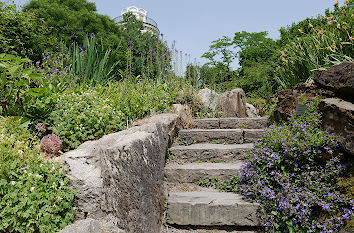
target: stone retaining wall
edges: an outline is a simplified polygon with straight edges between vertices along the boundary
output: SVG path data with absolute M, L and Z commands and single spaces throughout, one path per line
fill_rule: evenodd
M 123 232 L 119 229 L 131 232 L 157 233 L 160 229 L 165 199 L 163 188 L 164 168 L 165 158 L 169 144 L 176 132 L 179 116 L 172 114 L 160 114 L 144 120 L 143 125 L 134 127 L 127 130 L 105 136 L 98 140 L 84 143 L 77 149 L 66 153 L 57 159 L 66 164 L 68 168 L 67 176 L 71 179 L 72 188 L 78 192 L 75 207 L 77 224 L 82 224 L 84 218 L 95 226 L 95 232 Z M 62 231 L 63 233 L 70 229 L 75 229 L 75 223 Z M 97 226 L 107 226 L 103 228 Z

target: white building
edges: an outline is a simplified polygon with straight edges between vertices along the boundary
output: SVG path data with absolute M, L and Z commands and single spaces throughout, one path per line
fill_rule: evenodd
M 115 18 L 116 23 L 119 25 L 123 18 L 123 15 L 130 12 L 131 13 L 136 16 L 137 19 L 143 22 L 144 26 L 144 30 L 141 32 L 146 32 L 148 31 L 158 35 L 160 34 L 157 23 L 152 19 L 148 17 L 147 18 L 148 13 L 145 9 L 136 7 L 137 6 L 132 6 L 122 9 L 120 17 Z

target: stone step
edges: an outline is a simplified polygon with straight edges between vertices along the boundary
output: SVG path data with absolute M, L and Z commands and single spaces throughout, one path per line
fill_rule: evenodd
M 179 136 L 183 142 L 183 143 L 187 144 L 200 143 L 208 143 L 229 144 L 234 144 L 243 143 L 243 133 L 241 129 L 190 129 L 186 130 L 180 130 L 179 132 Z
M 241 168 L 242 162 L 238 161 L 233 163 L 188 163 L 184 164 L 170 163 L 166 165 L 165 170 L 165 177 L 167 182 L 182 183 L 198 183 L 202 179 L 210 178 L 214 178 L 218 177 L 221 180 L 226 180 L 230 179 L 236 175 Z
M 173 155 L 174 161 L 193 162 L 202 161 L 202 162 L 206 161 L 213 162 L 225 161 L 229 161 L 244 160 L 244 154 L 250 151 L 253 147 L 253 143 L 248 143 L 246 144 L 226 144 L 228 145 L 220 144 L 194 144 L 187 146 L 180 145 L 171 147 L 170 151 Z
M 256 215 L 256 212 L 258 205 L 244 200 L 241 195 L 230 193 L 206 192 L 170 192 L 167 202 L 167 210 L 166 215 L 168 224 L 186 226 L 190 225 L 193 226 L 258 226 Z
M 179 137 L 181 141 L 179 144 L 189 145 L 197 143 L 225 144 L 235 144 L 250 143 L 254 143 L 258 139 L 264 135 L 266 129 L 185 129 L 179 131 Z
M 265 134 L 265 129 L 243 129 L 243 143 L 254 143 L 254 142 Z
M 236 129 L 240 128 L 251 129 L 259 129 L 266 128 L 268 124 L 268 117 L 263 117 L 259 118 L 214 118 L 198 119 L 194 119 L 193 122 L 194 128 L 205 129 Z

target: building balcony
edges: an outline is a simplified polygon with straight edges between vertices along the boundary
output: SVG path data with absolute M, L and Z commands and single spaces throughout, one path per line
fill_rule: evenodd
M 142 30 L 142 32 L 146 32 L 149 31 L 157 35 L 161 34 L 160 33 L 157 23 L 152 19 L 151 18 L 144 16 L 146 17 L 137 17 L 138 20 L 142 21 L 144 26 L 144 30 Z M 116 24 L 118 25 L 122 25 L 123 17 L 124 16 L 120 16 L 115 18 L 114 19 Z

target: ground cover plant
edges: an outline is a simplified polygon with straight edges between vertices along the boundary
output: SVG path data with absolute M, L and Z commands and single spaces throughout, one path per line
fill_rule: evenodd
M 65 177 L 63 172 L 59 166 L 49 161 L 40 154 L 39 143 L 38 139 L 26 129 L 28 124 L 24 124 L 24 121 L 20 118 L 9 117 L 5 118 L 1 117 L 0 120 L 0 232 L 56 232 L 72 222 L 74 217 L 73 206 L 74 193 L 70 190 L 68 185 L 69 179 Z
M 271 126 L 266 132 L 265 136 L 259 140 L 247 158 L 240 175 L 239 188 L 244 195 L 260 204 L 257 214 L 260 222 L 264 225 L 267 232 L 337 232 L 353 214 L 354 201 L 347 198 L 339 192 L 338 179 L 344 167 L 340 162 L 340 156 L 335 151 L 337 144 L 334 140 L 333 136 L 319 129 L 319 115 L 316 110 L 317 101 L 306 103 L 308 109 L 304 115 L 300 116 L 293 115 L 289 118 L 289 122 Z

